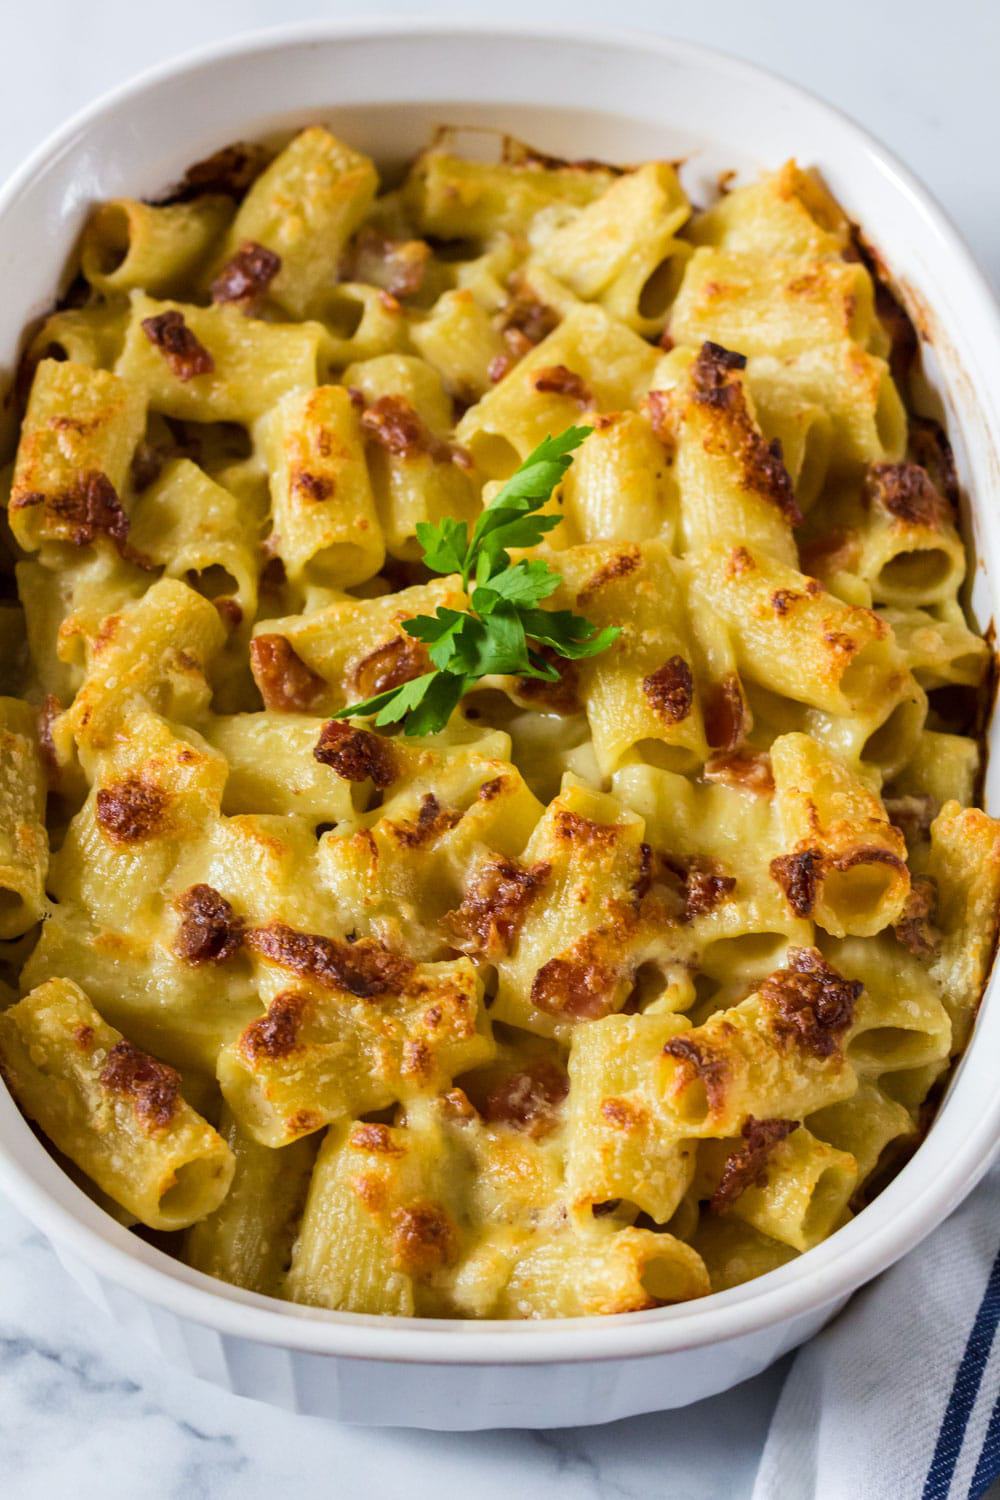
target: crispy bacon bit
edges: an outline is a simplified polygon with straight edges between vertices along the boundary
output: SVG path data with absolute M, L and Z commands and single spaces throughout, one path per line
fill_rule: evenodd
M 938 530 L 947 517 L 947 503 L 935 488 L 928 474 L 915 463 L 874 463 L 867 470 L 865 483 L 866 495 L 870 503 L 878 504 L 893 517 L 905 524 Z
M 382 790 L 389 786 L 398 774 L 395 754 L 392 745 L 379 734 L 355 728 L 340 720 L 330 720 L 324 725 L 313 753 L 315 760 L 330 767 L 343 779 L 353 782 L 371 781 L 377 789 Z
M 268 925 L 249 929 L 244 940 L 253 951 L 277 964 L 325 986 L 346 991 L 361 998 L 368 998 L 398 990 L 407 980 L 413 968 L 411 961 L 390 951 L 375 941 L 365 939 L 350 943 L 294 929 L 280 922 L 273 922 Z
M 726 898 L 736 885 L 736 878 L 720 874 L 704 860 L 692 859 L 685 876 L 685 902 L 683 919 L 686 923 L 698 916 L 709 913 Z
M 640 549 L 634 545 L 625 545 L 598 569 L 578 592 L 576 602 L 578 607 L 583 607 L 605 586 L 630 575 L 641 566 L 642 560 Z
M 305 664 L 285 637 L 274 634 L 261 634 L 251 640 L 249 650 L 251 669 L 266 708 L 286 712 L 306 712 L 328 688 L 326 682 Z
M 445 915 L 442 923 L 461 951 L 471 955 L 494 959 L 509 951 L 531 904 L 549 876 L 552 867 L 545 862 L 526 867 L 501 855 L 493 855 L 481 864 L 466 890 L 459 907 Z
M 167 1128 L 181 1107 L 181 1079 L 176 1070 L 150 1056 L 123 1039 L 115 1044 L 109 1051 L 99 1079 L 101 1087 L 109 1093 L 118 1095 L 130 1101 L 136 1121 L 147 1134 L 155 1134 Z
M 407 848 L 418 848 L 434 841 L 461 821 L 462 813 L 456 809 L 442 809 L 434 793 L 427 793 L 422 797 L 416 821 L 399 820 L 388 825 L 397 842 Z
M 669 659 L 656 671 L 643 678 L 643 691 L 654 712 L 668 725 L 679 723 L 689 716 L 694 701 L 694 683 L 689 665 L 681 656 L 675 655 Z
M 407 635 L 400 634 L 381 645 L 358 662 L 352 673 L 353 685 L 363 699 L 380 694 L 422 675 L 432 668 L 424 644 Z
M 405 1148 L 395 1141 L 388 1126 L 381 1123 L 368 1123 L 358 1122 L 352 1128 L 348 1137 L 348 1145 L 355 1149 L 393 1157 L 405 1156 Z
M 612 1007 L 617 976 L 597 954 L 597 944 L 592 933 L 587 933 L 564 955 L 549 960 L 535 973 L 530 992 L 530 1002 L 538 1009 L 552 1015 L 569 1017 L 575 1020 L 597 1019 L 608 1014 Z
M 341 266 L 341 279 L 377 285 L 395 299 L 414 295 L 422 286 L 431 252 L 426 241 L 394 239 L 372 225 L 365 225 L 359 230 Z
M 241 947 L 243 935 L 243 920 L 236 916 L 229 901 L 210 885 L 196 884 L 181 894 L 173 903 L 181 918 L 176 943 L 176 952 L 187 964 L 221 963 L 232 957 Z
M 537 345 L 557 327 L 560 321 L 558 313 L 550 306 L 530 296 L 519 294 L 507 303 L 502 313 L 501 330 L 505 337 L 512 332 L 519 334 L 531 346 Z
M 565 396 L 575 401 L 582 409 L 594 403 L 592 394 L 581 376 L 561 363 L 539 369 L 533 372 L 531 378 L 534 389 L 540 393 L 550 393 Z
M 258 242 L 245 240 L 211 283 L 210 294 L 213 303 L 243 303 L 248 309 L 264 295 L 281 268 L 281 259 L 277 254 Z
M 517 677 L 516 682 L 516 692 L 519 698 L 531 704 L 537 704 L 542 708 L 563 716 L 571 715 L 582 710 L 579 694 L 579 672 L 575 662 L 560 656 L 550 647 L 543 645 L 532 649 L 557 670 L 558 680 L 532 677 Z
M 883 800 L 886 813 L 891 823 L 902 832 L 908 845 L 913 845 L 928 834 L 931 824 L 939 809 L 936 800 L 928 794 L 885 796 Z
M 309 997 L 294 991 L 281 991 L 272 999 L 265 1015 L 251 1022 L 243 1031 L 238 1042 L 239 1050 L 252 1062 L 261 1059 L 276 1061 L 287 1057 L 299 1047 L 298 1034 L 306 1011 L 310 1004 Z
M 769 868 L 772 877 L 782 889 L 794 914 L 803 918 L 809 916 L 813 910 L 824 865 L 824 858 L 821 850 L 816 848 L 806 848 L 790 854 L 779 856 L 771 860 Z
M 910 445 L 915 462 L 925 470 L 938 492 L 944 496 L 953 510 L 958 508 L 959 490 L 957 472 L 952 448 L 946 433 L 939 423 L 929 418 L 910 418 Z
M 713 749 L 725 752 L 734 751 L 741 744 L 752 725 L 751 715 L 738 677 L 734 674 L 729 674 L 718 683 L 710 685 L 704 695 L 703 710 L 706 736 L 709 744 Z
M 160 314 L 143 320 L 141 325 L 150 342 L 160 350 L 172 372 L 182 382 L 213 372 L 215 367 L 213 357 L 187 326 L 183 315 L 179 310 L 171 309 Z
M 705 1041 L 681 1034 L 667 1041 L 663 1048 L 663 1054 L 676 1059 L 685 1067 L 688 1077 L 700 1079 L 704 1086 L 707 1101 L 710 1112 L 717 1112 L 723 1104 L 726 1090 L 727 1066 L 725 1057 L 712 1051 Z
M 240 200 L 267 163 L 267 153 L 261 145 L 239 142 L 223 148 L 208 158 L 194 164 L 187 169 L 182 184 L 165 197 L 157 200 L 159 205 L 188 201 L 203 194 L 220 194 Z
M 409 459 L 426 453 L 436 462 L 450 462 L 455 456 L 452 448 L 432 433 L 411 403 L 402 395 L 384 395 L 373 402 L 361 415 L 361 425 L 366 433 L 394 456 Z
M 559 809 L 554 817 L 554 833 L 557 840 L 574 844 L 578 846 L 611 849 L 617 841 L 622 830 L 619 824 L 602 824 L 569 810 Z
M 861 982 L 846 979 L 830 966 L 816 948 L 789 948 L 786 967 L 767 976 L 760 988 L 760 996 L 771 1012 L 772 1026 L 777 1036 L 821 1057 L 829 1057 L 839 1050 L 843 1035 L 853 1022 L 855 1003 L 864 988 Z
M 757 795 L 769 796 L 775 791 L 770 759 L 768 753 L 732 752 L 713 756 L 705 763 L 704 776 L 706 780 L 749 791 Z
M 758 1120 L 750 1114 L 742 1129 L 743 1143 L 730 1152 L 726 1160 L 720 1180 L 709 1201 L 710 1210 L 718 1213 L 726 1211 L 749 1186 L 766 1186 L 768 1158 L 774 1147 L 799 1127 L 799 1121 L 777 1118 Z
M 914 878 L 902 916 L 894 925 L 894 933 L 898 941 L 912 953 L 921 958 L 929 957 L 937 951 L 940 944 L 941 934 L 934 923 L 937 906 L 938 891 L 935 881 L 929 877 Z
M 98 790 L 96 800 L 96 820 L 112 843 L 124 846 L 144 841 L 162 832 L 170 799 L 167 792 L 155 784 L 133 775 Z
M 458 1254 L 459 1244 L 457 1228 L 443 1207 L 436 1203 L 416 1201 L 404 1207 L 397 1207 L 392 1214 L 392 1236 L 393 1258 L 397 1266 L 407 1274 L 418 1279 L 427 1278 L 440 1269 L 453 1263 Z
M 558 1124 L 560 1105 L 568 1094 L 569 1081 L 565 1071 L 544 1058 L 522 1071 L 509 1075 L 494 1086 L 487 1095 L 482 1108 L 482 1116 L 488 1123 L 508 1126 L 538 1139 L 550 1134 Z

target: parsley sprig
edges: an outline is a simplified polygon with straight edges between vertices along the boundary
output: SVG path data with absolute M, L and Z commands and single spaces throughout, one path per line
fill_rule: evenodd
M 592 429 L 572 426 L 557 437 L 548 437 L 535 449 L 482 512 L 469 533 L 467 521 L 447 518 L 436 524 L 420 522 L 416 529 L 426 566 L 436 574 L 459 574 L 472 607 L 464 612 L 440 606 L 434 615 L 419 615 L 404 622 L 404 631 L 425 644 L 434 670 L 338 712 L 334 717 L 373 717 L 380 727 L 401 723 L 409 736 L 432 734 L 444 728 L 463 694 L 480 678 L 497 673 L 558 681 L 559 671 L 540 649 L 568 659 L 591 657 L 607 649 L 620 633 L 618 626 L 601 629 L 573 611 L 538 608 L 562 584 L 562 577 L 540 558 L 511 561 L 509 549 L 534 547 L 561 519 L 557 513 L 539 514 L 570 465 L 573 453 Z

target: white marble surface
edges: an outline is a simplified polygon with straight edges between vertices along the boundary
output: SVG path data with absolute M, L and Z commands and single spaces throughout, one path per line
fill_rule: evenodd
M 286 1490 L 339 1497 L 431 1497 L 462 1486 L 482 1500 L 665 1496 L 667 1500 L 745 1500 L 750 1492 L 759 1449 L 783 1369 L 685 1412 L 641 1418 L 598 1429 L 553 1432 L 439 1435 L 340 1428 L 255 1406 L 174 1372 L 144 1348 L 132 1345 L 76 1290 L 43 1241 L 10 1206 L 0 1201 L 0 1492 L 6 1500 L 49 1500 L 64 1493 L 78 1500 L 131 1500 L 136 1494 L 156 1500 L 252 1500 Z M 921 175 L 959 224 L 996 285 L 1000 285 L 1000 241 L 995 226 L 996 61 L 1000 47 L 1000 8 L 990 0 L 847 0 L 821 9 L 798 0 L 673 0 L 620 0 L 613 18 L 711 43 L 794 77 L 854 115 L 888 143 Z M 332 0 L 176 0 L 155 9 L 136 0 L 4 0 L 0 7 L 0 47 L 5 83 L 0 112 L 0 175 L 5 175 L 52 127 L 100 92 L 161 58 L 243 30 L 320 13 L 422 13 L 420 3 L 338 5 Z M 608 21 L 610 8 L 596 0 L 505 0 L 505 16 Z M 451 7 L 451 14 L 496 14 L 496 7 L 471 3 Z

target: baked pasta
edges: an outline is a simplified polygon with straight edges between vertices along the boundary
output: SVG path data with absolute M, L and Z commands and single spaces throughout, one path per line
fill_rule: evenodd
M 255 1292 L 323 1308 L 420 1317 L 537 1318 L 629 1312 L 707 1295 L 777 1268 L 837 1231 L 919 1141 L 952 1062 L 967 1044 L 992 957 L 1000 892 L 1000 826 L 976 806 L 990 652 L 960 603 L 967 564 L 950 450 L 941 428 L 908 410 L 913 329 L 820 178 L 791 162 L 696 211 L 668 161 L 627 168 L 557 161 L 506 140 L 498 162 L 464 159 L 446 132 L 386 191 L 371 160 L 317 125 L 278 147 L 230 146 L 158 201 L 102 203 L 87 222 L 68 293 L 30 335 L 11 399 L 21 427 L 6 475 L 4 662 L 0 720 L 0 1068 L 13 1097 L 87 1193 L 193 1268 Z

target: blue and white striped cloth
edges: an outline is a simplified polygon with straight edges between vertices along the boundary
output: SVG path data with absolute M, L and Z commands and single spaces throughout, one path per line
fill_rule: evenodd
M 753 1492 L 753 1500 L 978 1500 L 1000 1475 L 1000 1172 L 998 1166 L 950 1219 L 914 1252 L 854 1298 L 843 1314 L 795 1357 L 774 1413 Z

